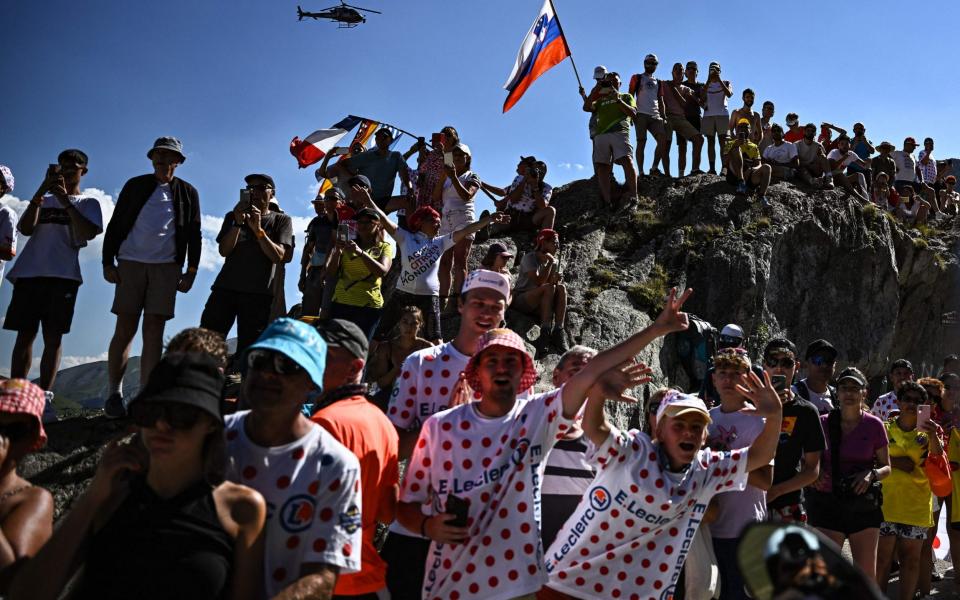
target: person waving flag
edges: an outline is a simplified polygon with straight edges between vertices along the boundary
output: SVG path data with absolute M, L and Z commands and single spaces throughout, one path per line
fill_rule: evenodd
M 502 109 L 504 113 L 511 109 L 534 81 L 545 72 L 568 57 L 572 57 L 553 6 L 551 0 L 545 0 L 536 19 L 524 38 L 512 71 L 504 88 L 509 92 Z

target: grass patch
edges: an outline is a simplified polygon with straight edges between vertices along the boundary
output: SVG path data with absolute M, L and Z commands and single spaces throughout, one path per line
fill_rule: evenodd
M 926 239 L 922 237 L 912 238 L 912 242 L 915 249 L 920 250 L 924 250 L 928 248 L 929 244 Z
M 865 220 L 869 222 L 873 222 L 879 219 L 879 209 L 876 205 L 871 202 L 862 206 L 861 212 Z
M 771 220 L 767 217 L 760 217 L 747 224 L 744 228 L 744 230 L 753 233 L 757 233 L 763 230 L 769 229 L 772 225 Z
M 588 308 L 594 300 L 605 290 L 598 286 L 590 286 L 584 293 L 584 303 Z
M 663 309 L 664 301 L 669 289 L 667 272 L 661 265 L 655 264 L 646 279 L 631 286 L 627 290 L 627 294 L 634 303 L 649 313 L 656 314 Z
M 928 239 L 937 238 L 943 235 L 942 231 L 928 224 L 919 224 L 915 226 L 917 230 L 923 238 Z
M 618 253 L 626 251 L 630 247 L 633 242 L 633 237 L 628 231 L 618 231 L 610 230 L 605 233 L 603 244 L 604 249 L 609 251 Z
M 591 281 L 591 283 L 602 288 L 609 287 L 616 283 L 620 278 L 620 276 L 612 270 L 595 266 L 591 266 L 589 270 Z
M 937 267 L 941 271 L 946 271 L 948 267 L 949 263 L 947 256 L 942 253 L 937 252 L 934 257 L 934 261 Z

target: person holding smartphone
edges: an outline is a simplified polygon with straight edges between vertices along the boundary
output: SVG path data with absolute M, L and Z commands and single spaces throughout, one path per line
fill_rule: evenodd
M 783 405 L 783 420 L 775 458 L 773 482 L 767 493 L 767 507 L 771 520 L 787 523 L 804 523 L 808 520 L 803 501 L 805 487 L 815 482 L 819 474 L 822 452 L 826 446 L 817 408 L 794 392 L 792 385 L 799 363 L 797 349 L 789 339 L 777 338 L 767 343 L 763 355 L 763 370 L 769 374 Z
M 755 190 L 760 200 L 761 205 L 765 210 L 770 206 L 765 196 L 766 191 L 772 177 L 772 165 L 762 163 L 759 148 L 750 138 L 751 128 L 750 121 L 742 117 L 738 122 L 736 128 L 736 137 L 726 142 L 723 147 L 723 158 L 727 171 L 726 179 L 728 183 L 736 187 L 736 194 L 748 194 Z
M 439 236 L 455 235 L 475 222 L 475 205 L 474 198 L 481 185 L 479 177 L 470 170 L 472 159 L 470 148 L 466 144 L 458 143 L 445 153 L 444 168 L 439 182 L 433 189 L 433 202 L 442 204 Z M 449 313 L 456 312 L 457 302 L 467 271 L 467 261 L 475 236 L 475 232 L 470 232 L 458 239 L 452 249 L 444 252 L 439 261 L 439 294 L 441 304 L 446 303 L 444 310 Z

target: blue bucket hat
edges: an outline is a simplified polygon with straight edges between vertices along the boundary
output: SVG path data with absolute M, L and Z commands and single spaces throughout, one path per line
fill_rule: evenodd
M 305 323 L 288 318 L 281 318 L 272 322 L 264 331 L 255 343 L 248 348 L 246 352 L 255 349 L 266 349 L 275 351 L 283 354 L 303 368 L 308 374 L 315 385 L 322 390 L 323 379 L 326 361 L 327 344 L 316 330 Z

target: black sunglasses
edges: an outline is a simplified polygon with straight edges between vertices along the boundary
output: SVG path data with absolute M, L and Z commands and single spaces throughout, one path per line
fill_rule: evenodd
M 157 421 L 162 418 L 171 428 L 178 430 L 188 430 L 194 427 L 199 419 L 203 410 L 193 406 L 174 402 L 157 402 L 141 401 L 133 404 L 131 408 L 132 421 L 139 427 L 150 428 L 154 427 Z
M 269 370 L 279 375 L 289 375 L 298 373 L 302 371 L 303 367 L 285 355 L 271 350 L 261 349 L 256 349 L 248 352 L 247 357 L 247 365 L 249 369 L 264 371 Z
M 793 358 L 782 358 L 778 360 L 773 358 L 765 358 L 765 365 L 769 368 L 773 368 L 780 367 L 789 369 L 795 366 L 797 361 Z
M 16 443 L 37 435 L 37 429 L 35 423 L 23 422 L 13 422 L 15 423 L 0 424 L 0 436 L 7 438 L 12 443 Z

